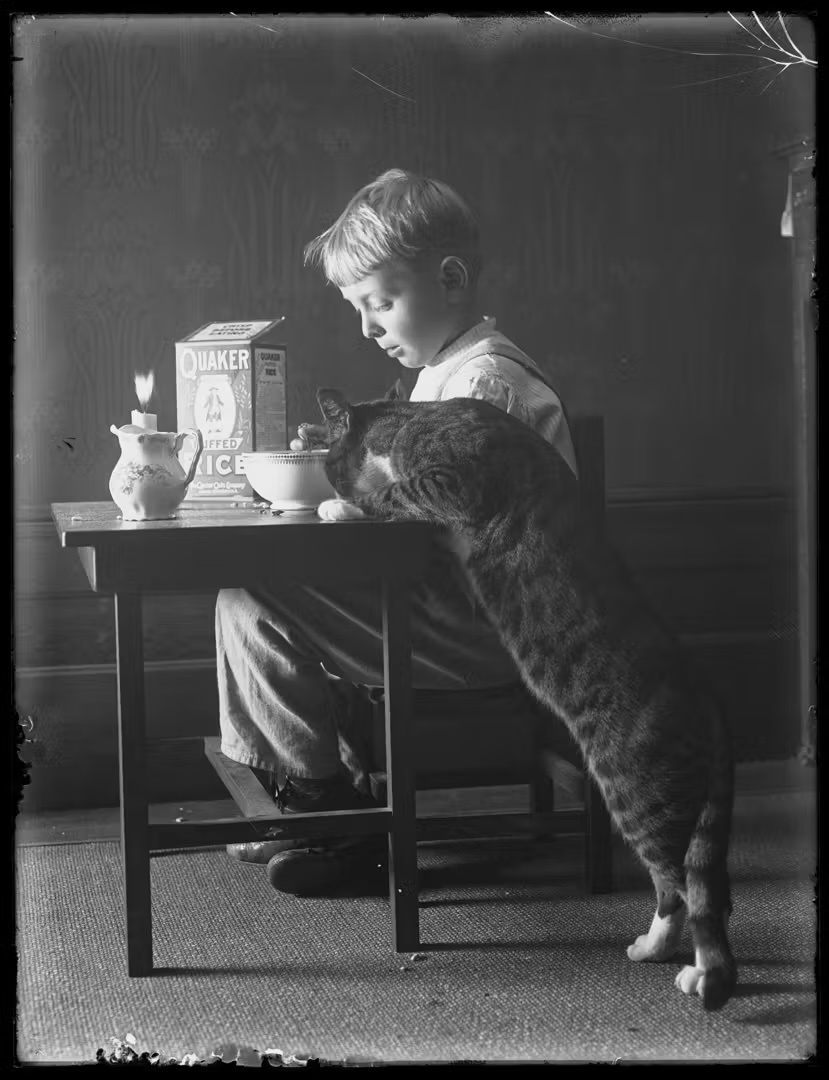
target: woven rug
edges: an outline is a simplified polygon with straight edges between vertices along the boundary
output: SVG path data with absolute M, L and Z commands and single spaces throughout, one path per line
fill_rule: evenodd
M 816 1050 L 815 800 L 811 794 L 744 797 L 738 802 L 732 858 L 735 905 L 730 934 L 740 968 L 738 994 L 720 1013 L 709 1014 L 673 987 L 674 975 L 690 953 L 667 965 L 640 965 L 627 960 L 624 948 L 650 924 L 654 906 L 648 880 L 625 853 L 618 853 L 618 890 L 607 896 L 586 896 L 581 879 L 582 847 L 578 838 L 563 837 L 549 843 L 486 841 L 420 847 L 422 949 L 415 955 L 393 953 L 387 898 L 296 899 L 273 893 L 261 867 L 235 863 L 220 850 L 179 851 L 152 859 L 156 973 L 146 979 L 126 977 L 119 849 L 112 843 L 17 848 L 17 1053 L 20 1063 L 88 1062 L 120 1041 L 164 1058 L 229 1059 L 256 1065 L 265 1051 L 330 1062 L 732 1061 L 803 1060 Z

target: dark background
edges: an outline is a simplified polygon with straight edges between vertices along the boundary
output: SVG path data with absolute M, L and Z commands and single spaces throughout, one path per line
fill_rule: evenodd
M 65 799 L 90 797 L 81 777 L 114 754 L 112 614 L 109 602 L 90 595 L 73 556 L 59 550 L 48 513 L 52 501 L 105 499 L 119 448 L 108 427 L 129 420 L 135 371 L 155 370 L 160 427 L 175 428 L 174 342 L 209 320 L 287 317 L 290 425 L 317 417 L 313 393 L 319 384 L 340 385 L 355 398 L 381 393 L 402 371 L 359 335 L 358 321 L 335 289 L 301 264 L 302 246 L 331 222 L 357 188 L 393 165 L 423 171 L 455 185 L 480 217 L 485 239 L 484 310 L 552 376 L 572 412 L 604 415 L 610 528 L 665 615 L 713 667 L 735 702 L 743 757 L 782 756 L 795 747 L 794 572 L 791 240 L 780 236 L 789 172 L 780 148 L 814 129 L 814 73 L 804 65 L 775 66 L 757 24 L 744 17 L 755 38 L 725 15 L 581 20 L 572 28 L 546 17 L 489 18 L 121 16 L 21 18 L 15 23 L 13 125 L 15 282 L 14 415 L 18 701 L 35 725 L 35 773 L 71 775 Z M 148 680 L 167 678 L 157 724 L 176 726 L 176 696 L 207 677 L 211 653 L 210 597 L 149 603 Z M 815 56 L 812 26 L 804 19 L 786 18 L 790 35 L 808 56 Z M 780 25 L 766 22 L 788 49 Z

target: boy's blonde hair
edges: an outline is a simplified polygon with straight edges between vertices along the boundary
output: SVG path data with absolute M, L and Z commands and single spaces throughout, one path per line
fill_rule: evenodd
M 470 282 L 476 281 L 480 268 L 479 234 L 476 221 L 468 206 L 452 188 L 442 182 L 399 169 L 390 169 L 356 193 L 335 223 L 305 247 L 305 264 L 321 265 L 328 280 L 340 288 L 352 285 L 394 260 L 417 264 L 432 256 L 455 256 L 465 264 Z

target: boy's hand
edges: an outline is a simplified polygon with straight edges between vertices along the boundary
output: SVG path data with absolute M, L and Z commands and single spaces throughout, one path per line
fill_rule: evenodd
M 311 449 L 323 449 L 328 447 L 328 431 L 326 425 L 300 424 L 297 430 L 297 437 L 290 442 L 290 449 L 294 451 L 303 451 Z

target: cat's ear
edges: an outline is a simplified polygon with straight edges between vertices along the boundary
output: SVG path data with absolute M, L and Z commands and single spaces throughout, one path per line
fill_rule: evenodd
M 408 401 L 408 393 L 401 379 L 397 379 L 391 388 L 386 392 L 384 400 L 391 401 L 399 400 L 404 401 Z
M 351 426 L 351 407 L 341 392 L 335 389 L 324 388 L 317 390 L 317 400 L 329 431 L 331 441 L 333 442 L 347 434 Z

